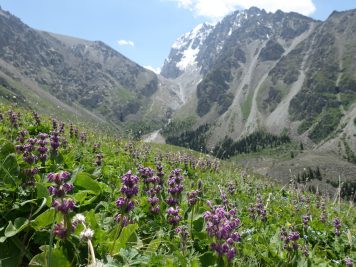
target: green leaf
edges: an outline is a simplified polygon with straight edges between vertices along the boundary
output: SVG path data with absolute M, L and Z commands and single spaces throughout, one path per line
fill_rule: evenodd
M 0 147 L 0 161 L 4 159 L 10 154 L 12 154 L 16 152 L 15 146 L 11 143 L 6 140 L 2 139 L 0 140 L 0 144 L 3 144 Z
M 53 249 L 52 252 L 50 262 L 51 260 L 51 267 L 71 267 L 71 264 L 60 249 Z M 29 264 L 29 267 L 44 267 L 48 266 L 48 252 L 47 250 L 43 252 L 34 256 L 31 260 Z
M 93 230 L 94 230 L 94 236 L 97 242 L 101 243 L 106 242 L 107 242 L 108 238 L 107 234 L 103 231 L 97 222 L 95 214 L 95 212 L 93 209 L 86 213 L 85 215 L 87 226 Z
M 98 196 L 96 193 L 90 190 L 81 190 L 73 195 L 73 198 L 77 204 L 83 205 L 87 205 L 92 203 Z
M 18 167 L 17 160 L 15 154 L 8 154 L 4 159 L 0 159 L 0 182 L 3 178 L 4 183 L 16 186 L 19 181 L 20 181 L 17 176 L 18 172 Z
M 120 249 L 125 248 L 127 247 L 127 243 L 131 236 L 135 234 L 135 232 L 138 228 L 138 225 L 136 224 L 129 224 L 123 228 L 119 237 L 115 245 L 114 251 L 120 251 Z
M 153 239 L 147 246 L 146 251 L 145 249 L 145 254 L 148 255 L 154 254 L 157 250 L 159 247 L 161 243 L 161 239 Z
M 41 183 L 36 183 L 36 188 L 37 198 L 38 198 L 47 197 L 45 198 L 49 197 L 48 187 L 45 184 Z
M 32 227 L 37 231 L 53 223 L 53 219 L 55 214 L 55 210 L 53 208 L 45 211 L 35 218 L 32 224 Z
M 96 195 L 99 195 L 101 192 L 101 188 L 99 183 L 93 179 L 92 178 L 90 174 L 84 172 L 80 172 L 76 177 L 75 182 L 74 180 L 74 185 L 82 188 L 85 189 L 93 191 Z
M 5 237 L 11 237 L 19 233 L 20 232 L 28 226 L 29 220 L 25 218 L 20 217 L 15 219 L 15 220 L 13 224 L 11 220 L 5 230 L 5 234 L 4 232 Z
M 199 218 L 193 221 L 193 227 L 194 231 L 199 232 L 201 232 L 203 229 L 204 223 L 204 219 L 201 217 L 199 217 Z
M 16 244 L 9 239 L 4 243 L 0 242 L 0 265 L 1 267 L 14 266 L 18 266 L 19 264 L 19 256 L 21 253 L 21 248 L 17 247 Z
M 203 254 L 200 257 L 200 261 L 202 266 L 213 266 L 215 264 L 216 260 L 216 258 L 212 252 L 207 252 Z

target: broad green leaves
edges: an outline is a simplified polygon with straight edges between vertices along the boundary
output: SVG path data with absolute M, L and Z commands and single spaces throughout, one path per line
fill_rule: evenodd
M 136 224 L 129 224 L 123 228 L 117 241 L 115 245 L 114 252 L 116 252 L 116 253 L 121 250 L 120 249 L 128 247 L 128 245 L 132 246 L 134 244 L 128 244 L 128 241 L 135 235 L 135 231 L 138 229 L 138 225 Z
M 98 182 L 93 179 L 90 174 L 83 172 L 79 173 L 78 173 L 74 181 L 74 185 L 79 187 L 83 189 L 92 191 L 94 194 L 99 195 L 101 192 L 101 188 Z
M 52 208 L 53 209 L 49 209 L 37 216 L 31 224 L 34 229 L 38 231 L 47 226 L 48 226 L 53 223 L 55 212 L 56 211 Z
M 1 141 L 0 139 L 0 186 L 1 184 L 2 183 L 7 184 L 11 186 L 15 186 L 19 183 L 17 175 L 18 175 L 18 165 L 17 160 L 15 154 L 15 149 L 14 145 L 7 141 L 2 139 Z
M 56 267 L 71 267 L 71 263 L 70 262 L 63 253 L 62 249 L 57 248 L 52 250 L 51 256 L 49 260 L 48 258 L 48 254 L 49 252 L 47 247 L 46 246 L 44 250 L 42 253 L 35 255 L 32 259 L 29 264 L 29 267 L 49 267 L 47 266 Z M 50 265 L 49 263 L 48 261 L 50 261 Z

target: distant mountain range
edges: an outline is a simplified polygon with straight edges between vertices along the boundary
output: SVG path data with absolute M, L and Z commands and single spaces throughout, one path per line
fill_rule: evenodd
M 170 82 L 159 81 L 158 76 L 135 63 L 100 41 L 88 41 L 66 36 L 35 30 L 26 25 L 19 19 L 8 12 L 0 9 L 0 97 L 5 101 L 14 101 L 15 97 L 17 103 L 30 106 L 41 111 L 72 118 L 75 113 L 80 120 L 93 121 L 108 124 L 114 127 L 133 121 L 141 125 L 143 121 L 154 121 L 159 124 L 165 121 L 167 111 L 166 100 L 172 98 L 178 98 L 171 88 L 176 88 L 172 85 L 166 86 Z
M 159 129 L 168 142 L 201 150 L 210 151 L 217 147 L 237 148 L 241 145 L 235 142 L 267 135 L 270 141 L 285 135 L 309 150 L 327 154 L 356 163 L 356 10 L 333 12 L 325 22 L 317 21 L 299 14 L 279 11 L 271 13 L 255 8 L 231 13 L 215 25 L 202 24 L 177 39 L 164 63 L 160 76 L 138 65 L 100 41 L 88 41 L 33 29 L 23 23 L 16 17 L 0 8 L 0 101 L 12 102 L 60 117 L 92 122 L 120 130 L 132 129 L 138 136 Z
M 226 137 L 237 140 L 261 130 L 276 135 L 286 134 L 310 148 L 322 151 L 339 151 L 343 156 L 356 149 L 356 10 L 333 12 L 327 20 L 323 22 L 314 20 L 296 13 L 285 13 L 281 11 L 274 13 L 268 13 L 257 8 L 251 8 L 244 11 L 236 11 L 215 25 L 204 24 L 198 26 L 190 32 L 180 37 L 172 46 L 171 51 L 162 68 L 161 75 L 173 81 L 179 86 L 184 97 L 184 104 L 175 114 L 171 123 L 176 125 L 185 126 L 171 132 L 167 130 L 166 135 L 179 138 L 187 131 L 196 131 L 205 135 L 205 146 L 208 148 L 220 143 Z M 201 125 L 209 126 L 202 131 Z

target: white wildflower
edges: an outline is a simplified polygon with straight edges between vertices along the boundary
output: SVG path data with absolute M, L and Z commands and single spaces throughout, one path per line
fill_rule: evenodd
M 80 224 L 78 223 L 83 224 L 85 223 L 85 216 L 81 214 L 76 214 L 73 218 L 72 220 L 73 224 Z
M 80 238 L 83 240 L 91 240 L 93 238 L 94 232 L 94 231 L 89 228 L 88 228 L 84 230 L 80 233 Z

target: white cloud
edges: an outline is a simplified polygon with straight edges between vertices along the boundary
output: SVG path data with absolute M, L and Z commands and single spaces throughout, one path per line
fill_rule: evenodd
M 246 9 L 255 6 L 259 8 L 264 9 L 267 11 L 274 12 L 279 9 L 285 12 L 289 12 L 292 11 L 300 13 L 304 15 L 309 15 L 313 13 L 316 8 L 312 0 L 300 0 L 296 1 L 280 0 L 171 0 L 177 2 L 179 7 L 187 9 L 195 13 L 195 15 L 209 18 L 213 20 L 219 19 L 233 11 L 240 8 Z
M 157 74 L 159 74 L 161 70 L 161 68 L 159 67 L 155 68 L 151 66 L 145 66 L 143 67 L 154 72 Z
M 125 45 L 129 46 L 134 47 L 134 45 L 135 45 L 133 41 L 129 40 L 118 40 L 117 43 L 121 46 L 125 46 Z

